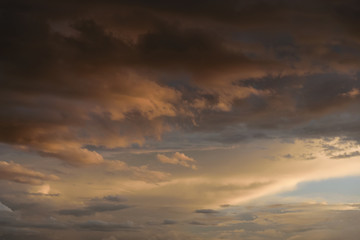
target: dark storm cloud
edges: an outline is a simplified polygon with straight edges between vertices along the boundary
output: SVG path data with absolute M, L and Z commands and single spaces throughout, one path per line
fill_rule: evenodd
M 358 103 L 359 87 L 358 67 L 360 62 L 360 46 L 358 30 L 359 10 L 355 1 L 196 1 L 177 2 L 161 1 L 79 1 L 38 1 L 5 1 L 1 7 L 0 74 L 1 83 L 0 98 L 0 142 L 20 146 L 25 150 L 38 152 L 42 156 L 53 157 L 75 166 L 103 163 L 104 157 L 84 146 L 101 146 L 106 148 L 129 147 L 133 144 L 142 145 L 150 139 L 160 139 L 164 133 L 179 127 L 190 131 L 209 132 L 241 123 L 252 129 L 272 129 L 276 131 L 293 128 Z M 227 144 L 253 138 L 246 132 L 220 135 L 216 140 Z M 331 133 L 331 128 L 319 130 L 318 136 Z M 256 131 L 257 136 L 268 136 L 260 131 Z

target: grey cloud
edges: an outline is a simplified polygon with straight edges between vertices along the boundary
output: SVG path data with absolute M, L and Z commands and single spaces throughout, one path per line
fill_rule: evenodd
M 70 215 L 78 217 L 87 216 L 95 214 L 95 211 L 88 209 L 65 209 L 58 211 L 58 214 L 63 215 Z
M 221 205 L 220 206 L 220 207 L 225 208 L 231 207 L 231 205 L 229 204 L 223 204 Z
M 237 215 L 237 217 L 236 218 L 240 220 L 247 221 L 252 221 L 258 218 L 257 217 L 257 216 L 252 213 L 244 213 Z
M 104 196 L 103 199 L 108 201 L 115 202 L 123 202 L 128 200 L 124 197 L 120 195 L 106 195 L 108 196 Z
M 96 205 L 95 205 L 87 207 L 89 209 L 93 211 L 98 212 L 112 211 L 125 209 L 131 207 L 131 206 L 123 204 L 98 204 Z
M 1 202 L 3 203 L 16 213 L 20 212 L 24 216 L 34 216 L 45 217 L 51 214 L 55 207 L 53 202 L 54 200 L 52 197 L 50 198 L 35 197 L 27 192 L 16 192 L 11 194 L 5 193 L 1 194 Z
M 117 211 L 120 210 L 128 208 L 132 207 L 131 206 L 123 204 L 116 204 L 98 203 L 100 204 L 91 205 L 84 208 L 76 209 L 65 209 L 58 211 L 58 214 L 63 215 L 70 215 L 78 217 L 84 216 L 88 216 L 93 215 L 97 212 Z
M 8 207 L 2 203 L 0 201 L 0 211 L 8 212 L 12 212 L 12 210 Z
M 32 231 L 19 231 L 19 229 L 16 229 L 16 231 L 12 231 L 12 229 L 3 229 L 4 232 L 0 234 L 0 237 L 7 240 L 19 240 L 23 239 L 34 240 L 51 240 L 51 237 L 49 236 L 44 236 L 43 234 L 34 232 Z
M 88 221 L 76 224 L 76 227 L 83 229 L 94 231 L 135 231 L 139 229 L 140 228 L 136 226 L 131 222 L 119 223 L 115 223 L 107 222 L 99 220 L 90 220 Z
M 61 229 L 68 229 L 71 225 L 60 222 L 57 222 L 57 221 L 50 218 L 48 221 L 35 221 L 37 222 L 31 221 L 23 220 L 18 212 L 2 212 L 0 219 L 1 227 L 13 228 L 18 229 L 48 229 L 52 230 Z
M 290 159 L 294 157 L 294 156 L 290 154 L 286 154 L 281 157 L 285 158 Z
M 192 225 L 196 225 L 205 226 L 210 224 L 204 222 L 198 221 L 192 221 L 188 223 Z
M 195 210 L 195 213 L 199 213 L 210 214 L 218 213 L 218 211 L 211 209 L 199 209 Z
M 317 158 L 311 153 L 312 154 L 301 154 L 300 157 L 305 160 L 313 160 Z
M 50 193 L 51 194 L 37 193 L 28 193 L 28 195 L 39 196 L 43 196 L 54 197 L 58 197 L 61 195 L 58 193 L 54 194 Z
M 360 152 L 358 151 L 353 151 L 355 152 L 346 153 L 333 156 L 330 158 L 336 159 L 340 159 L 349 158 L 357 156 L 360 156 Z
M 169 219 L 165 219 L 162 224 L 165 225 L 172 225 L 177 224 L 177 221 Z
M 34 229 L 45 230 L 59 230 L 80 229 L 84 229 L 96 231 L 110 231 L 127 230 L 132 231 L 140 228 L 130 221 L 122 223 L 115 223 L 107 222 L 99 220 L 89 220 L 85 222 L 65 222 L 57 221 L 55 218 L 51 217 L 46 221 L 35 221 L 23 220 L 18 212 L 6 211 L 2 211 L 0 218 L 1 227 L 0 228 L 0 232 L 6 228 L 11 229 L 16 229 L 16 231 L 20 231 L 23 229 L 29 229 L 36 230 Z

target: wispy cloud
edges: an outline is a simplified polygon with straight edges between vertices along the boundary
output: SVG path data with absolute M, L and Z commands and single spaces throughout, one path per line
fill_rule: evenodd
M 44 183 L 44 181 L 52 181 L 59 180 L 58 176 L 52 175 L 47 175 L 27 168 L 19 164 L 12 162 L 10 162 L 0 161 L 0 179 L 5 180 L 13 181 L 14 182 L 35 185 L 40 185 Z
M 194 165 L 195 161 L 193 158 L 186 156 L 184 153 L 176 152 L 171 156 L 169 157 L 163 154 L 159 154 L 158 153 L 157 158 L 160 162 L 170 164 L 179 165 L 190 168 L 195 169 L 197 168 L 195 164 Z

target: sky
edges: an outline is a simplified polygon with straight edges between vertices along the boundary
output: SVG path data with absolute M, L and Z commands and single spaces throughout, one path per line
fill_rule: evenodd
M 356 0 L 199 0 L 195 1 L 135 0 L 89 0 L 85 1 L 1 0 L 0 8 L 0 240 L 7 240 L 226 240 L 339 240 L 357 240 L 359 235 L 360 207 L 360 6 Z

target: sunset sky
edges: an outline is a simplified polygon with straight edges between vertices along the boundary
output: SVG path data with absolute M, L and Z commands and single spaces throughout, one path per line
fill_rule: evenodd
M 173 0 L 83 0 L 1 0 L 0 9 L 0 240 L 276 240 L 358 240 L 360 235 L 360 5 L 357 0 Z

